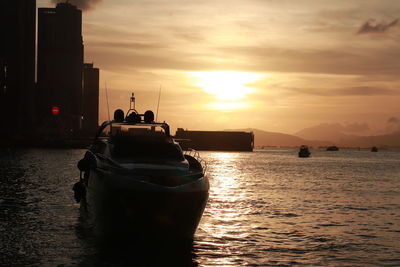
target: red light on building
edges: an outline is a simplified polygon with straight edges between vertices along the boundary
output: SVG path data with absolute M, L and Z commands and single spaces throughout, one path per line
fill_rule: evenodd
M 52 114 L 54 115 L 58 115 L 60 111 L 59 107 L 55 106 L 53 106 L 51 110 Z

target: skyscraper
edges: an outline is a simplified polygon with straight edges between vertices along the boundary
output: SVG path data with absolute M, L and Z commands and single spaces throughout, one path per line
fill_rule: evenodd
M 39 124 L 43 127 L 57 127 L 57 134 L 64 135 L 75 134 L 80 131 L 82 118 L 82 91 L 83 57 L 82 22 L 82 12 L 73 5 L 67 2 L 57 4 L 56 8 L 39 8 L 38 13 L 38 103 Z M 53 107 L 58 107 L 60 111 L 58 116 L 57 125 L 48 125 L 49 122 L 53 120 L 51 111 Z
M 0 123 L 1 127 L 0 136 L 17 136 L 24 135 L 29 132 L 33 122 L 34 112 L 33 100 L 34 96 L 35 68 L 35 40 L 36 0 L 1 0 L 0 3 L 0 99 Z
M 97 130 L 98 126 L 99 104 L 99 69 L 93 67 L 93 64 L 84 64 L 83 78 L 84 82 L 83 93 L 83 129 L 85 133 L 91 136 L 95 134 Z

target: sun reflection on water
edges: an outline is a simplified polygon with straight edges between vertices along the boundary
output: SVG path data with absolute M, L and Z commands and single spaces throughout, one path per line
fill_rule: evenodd
M 206 210 L 206 214 L 203 218 L 200 231 L 204 231 L 207 238 L 200 241 L 198 245 L 203 246 L 217 246 L 219 250 L 223 250 L 226 255 L 230 255 L 230 257 L 224 257 L 212 260 L 214 265 L 221 266 L 230 266 L 238 264 L 236 257 L 234 255 L 236 251 L 231 251 L 234 242 L 241 240 L 245 240 L 249 232 L 243 224 L 246 220 L 246 216 L 249 212 L 249 208 L 243 204 L 246 197 L 246 192 L 241 190 L 240 173 L 237 157 L 240 155 L 236 153 L 223 152 L 217 153 L 213 152 L 207 159 L 210 163 L 209 174 L 210 182 L 212 185 L 210 191 L 210 200 Z
M 277 227 L 271 219 L 268 211 L 270 207 L 272 199 L 266 200 L 266 196 L 261 193 L 271 185 L 265 176 L 264 167 L 269 164 L 266 160 L 261 164 L 257 164 L 258 158 L 253 154 L 244 153 L 226 152 L 212 152 L 202 154 L 209 164 L 210 192 L 210 199 L 203 218 L 200 228 L 202 238 L 196 241 L 195 246 L 197 255 L 206 257 L 208 266 L 243 266 L 243 252 L 247 256 L 259 253 L 260 247 L 270 247 L 273 242 L 281 242 L 280 238 L 272 241 L 267 238 L 270 232 Z M 212 258 L 207 251 L 214 251 L 221 255 L 227 255 L 226 257 Z M 262 256 L 253 262 L 267 261 L 266 256 Z M 266 216 L 259 216 L 262 212 Z M 290 228 L 286 230 L 291 232 Z
M 218 204 L 223 204 L 222 201 L 230 203 L 234 203 L 240 198 L 244 197 L 242 192 L 239 191 L 238 177 L 239 178 L 237 166 L 237 159 L 236 161 L 237 154 L 225 152 L 226 153 L 214 153 L 212 158 L 214 168 L 210 170 L 211 179 L 213 180 L 213 186 L 211 189 L 211 195 L 218 201 L 222 202 Z

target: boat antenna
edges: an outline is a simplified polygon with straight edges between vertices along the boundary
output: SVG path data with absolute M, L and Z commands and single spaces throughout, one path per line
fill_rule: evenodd
M 132 91 L 132 95 L 130 99 L 130 110 L 135 110 L 135 97 L 133 92 Z M 133 108 L 132 106 L 133 103 Z
M 161 89 L 162 87 L 160 83 L 159 93 L 158 98 L 157 108 L 156 115 L 156 121 L 155 119 L 156 123 L 158 120 L 158 116 L 159 106 L 161 93 Z
M 110 113 L 109 106 L 108 93 L 107 84 L 105 80 L 105 85 L 106 99 L 108 114 L 108 121 L 110 121 Z

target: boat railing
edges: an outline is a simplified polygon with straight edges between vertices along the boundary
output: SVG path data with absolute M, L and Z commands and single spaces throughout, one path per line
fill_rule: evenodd
M 195 149 L 188 148 L 188 149 L 183 151 L 183 154 L 186 155 L 190 156 L 194 158 L 200 163 L 202 167 L 204 172 L 206 172 L 207 168 L 207 162 L 203 159 L 201 157 L 198 151 L 194 150 Z

